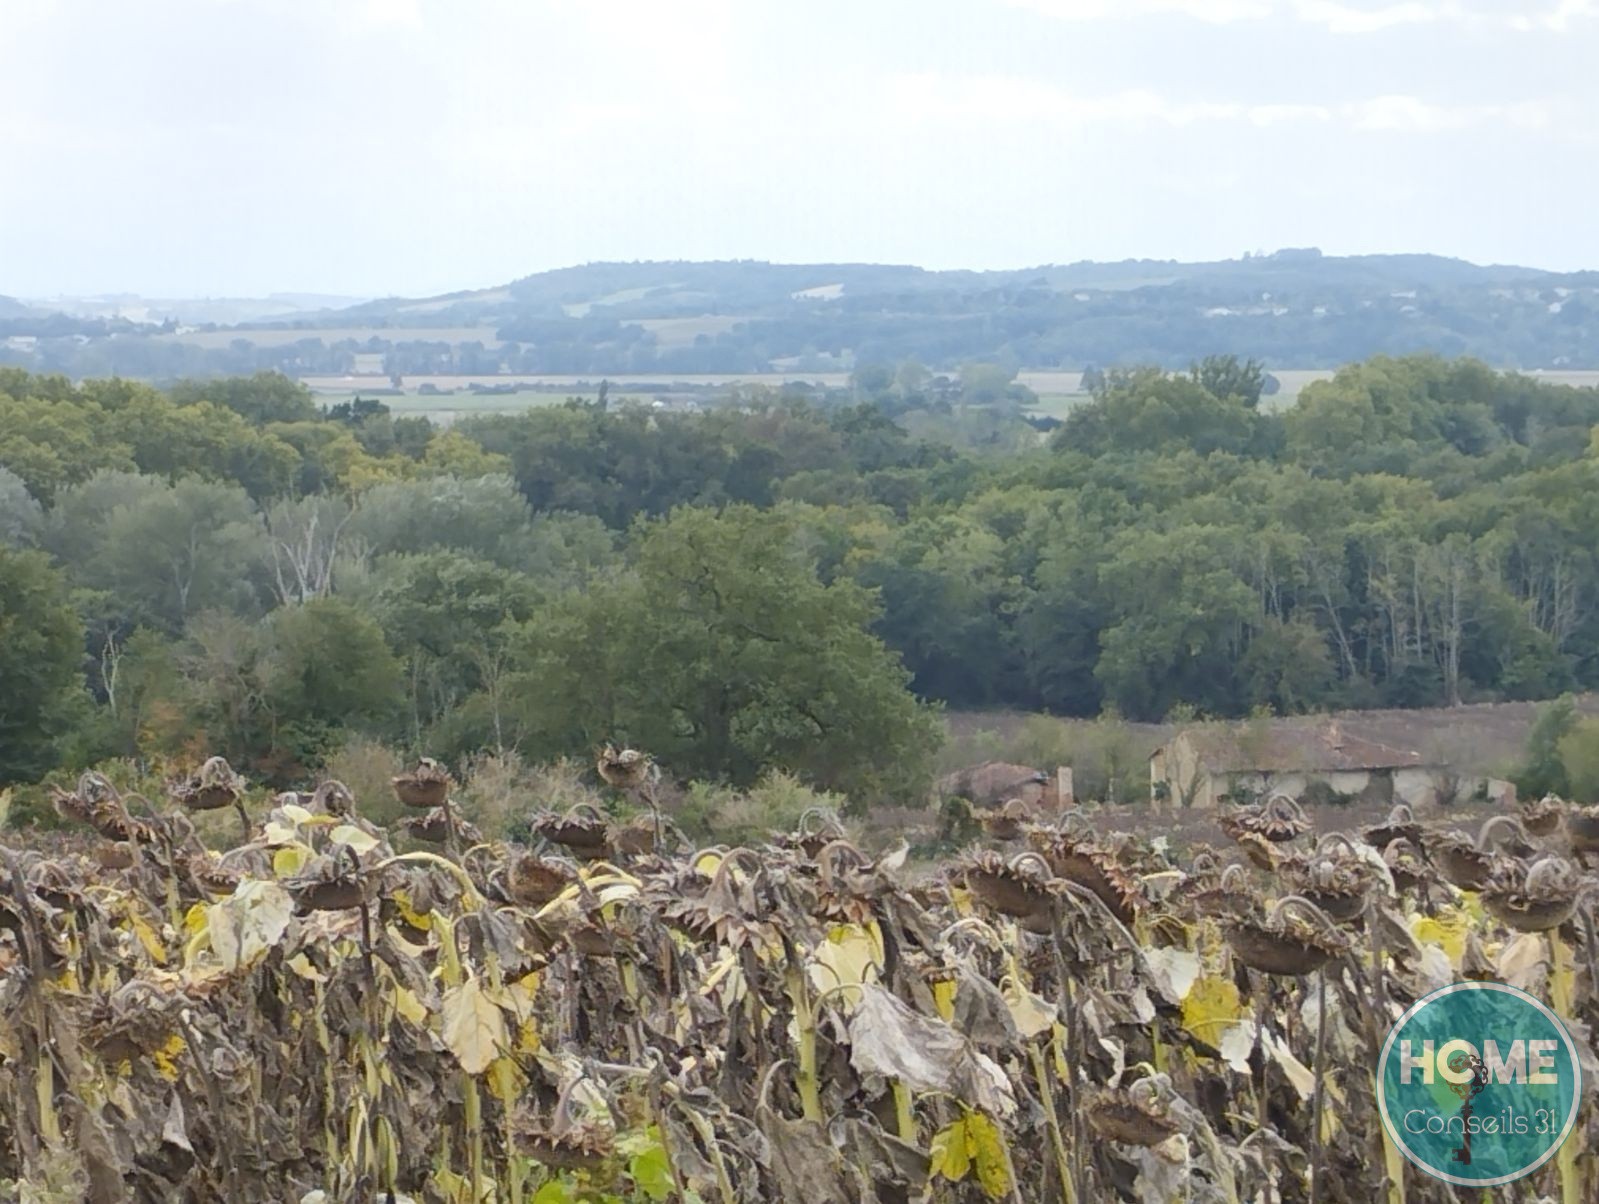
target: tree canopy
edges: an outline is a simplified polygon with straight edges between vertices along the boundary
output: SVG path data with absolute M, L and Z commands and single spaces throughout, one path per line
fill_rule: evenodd
M 886 363 L 833 392 L 745 392 L 701 413 L 579 401 L 461 420 L 448 429 L 381 410 L 323 415 L 293 383 L 263 378 L 173 389 L 0 372 L 0 545 L 18 589 L 14 626 L 40 655 L 9 670 L 53 703 L 19 729 L 0 773 L 17 778 L 100 756 L 184 756 L 197 738 L 277 781 L 297 781 L 352 735 L 459 757 L 489 746 L 540 758 L 587 754 L 603 739 L 635 739 L 679 772 L 745 782 L 778 768 L 866 798 L 913 794 L 927 779 L 937 708 L 1005 707 L 1091 717 L 1110 707 L 1133 719 L 1550 697 L 1599 684 L 1599 393 L 1492 371 L 1471 360 L 1377 358 L 1349 365 L 1281 410 L 1260 404 L 1260 365 L 1216 356 L 1180 372 L 1113 369 L 1055 432 L 1037 430 L 997 364 L 942 383 L 913 362 Z

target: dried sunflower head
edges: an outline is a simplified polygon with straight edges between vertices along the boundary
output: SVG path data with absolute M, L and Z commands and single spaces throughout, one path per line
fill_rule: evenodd
M 1140 1080 L 1128 1088 L 1102 1088 L 1090 1094 L 1085 1105 L 1085 1114 L 1091 1128 L 1102 1137 L 1130 1145 L 1146 1148 L 1158 1146 L 1178 1132 L 1181 1126 L 1173 1115 L 1169 1099 L 1170 1083 L 1162 1076 Z
M 1593 889 L 1594 884 L 1583 877 L 1571 863 L 1557 857 L 1543 857 L 1530 866 L 1513 862 L 1507 865 L 1500 876 L 1486 885 L 1481 894 L 1482 905 L 1497 919 L 1520 932 L 1542 932 L 1557 928 L 1571 918 L 1582 893 Z
M 1018 920 L 1031 931 L 1046 932 L 1050 930 L 1056 902 L 1056 892 L 1051 889 L 1051 875 L 1047 865 L 1037 853 L 1024 854 L 1008 861 L 995 852 L 984 850 L 971 853 L 955 861 L 949 868 L 950 879 L 963 885 L 986 906 L 1001 914 Z
M 1124 924 L 1130 925 L 1145 901 L 1139 880 L 1121 864 L 1115 855 L 1102 847 L 1086 832 L 1063 827 L 1029 827 L 1027 834 L 1029 844 L 1041 857 L 1055 876 L 1077 884 L 1094 894 Z
M 1224 833 L 1238 841 L 1244 833 L 1254 834 L 1272 843 L 1283 843 L 1293 840 L 1310 830 L 1311 825 L 1297 801 L 1285 794 L 1277 793 L 1262 803 L 1254 806 L 1234 807 L 1218 816 L 1218 825 Z
M 446 800 L 453 782 L 448 772 L 438 761 L 423 756 L 410 771 L 393 777 L 391 783 L 397 799 L 404 805 L 424 809 L 441 806 Z
M 422 815 L 403 817 L 397 822 L 396 827 L 418 841 L 434 844 L 445 844 L 448 836 L 449 820 L 453 817 L 457 838 L 465 844 L 476 844 L 482 842 L 482 833 L 476 826 L 459 816 L 448 817 L 443 807 L 434 807 Z
M 1264 921 L 1251 918 L 1240 918 L 1225 926 L 1224 933 L 1234 955 L 1249 968 L 1271 975 L 1296 976 L 1313 972 L 1332 958 L 1347 952 L 1350 941 L 1337 931 L 1329 917 L 1302 898 L 1288 896 L 1278 902 Z
M 544 840 L 563 846 L 574 856 L 588 860 L 600 860 L 610 857 L 613 851 L 610 836 L 610 826 L 606 817 L 590 804 L 579 804 L 562 814 L 544 813 L 535 817 L 531 825 L 533 833 Z
M 218 756 L 207 759 L 197 772 L 187 777 L 173 780 L 168 783 L 168 794 L 186 810 L 197 811 L 214 810 L 234 805 L 242 796 L 246 787 L 245 779 L 235 772 L 224 758 Z
M 603 781 L 612 786 L 624 790 L 635 790 L 646 784 L 656 772 L 653 760 L 648 754 L 633 748 L 618 749 L 608 742 L 596 757 L 596 769 Z

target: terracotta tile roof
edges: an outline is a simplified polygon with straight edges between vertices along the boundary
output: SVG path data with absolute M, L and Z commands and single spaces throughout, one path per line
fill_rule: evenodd
M 1192 728 L 1178 734 L 1189 738 L 1202 765 L 1211 773 L 1320 771 L 1327 772 L 1409 768 L 1428 764 L 1419 752 L 1396 748 L 1352 732 L 1336 721 L 1312 726 L 1274 726 L 1254 731 L 1247 726 Z

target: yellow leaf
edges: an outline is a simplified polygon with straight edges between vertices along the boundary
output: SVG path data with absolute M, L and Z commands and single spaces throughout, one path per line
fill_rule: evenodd
M 508 1108 L 513 1106 L 526 1085 L 526 1077 L 517 1065 L 515 1061 L 507 1057 L 500 1057 L 495 1059 L 489 1068 L 487 1079 L 490 1092 Z
M 940 1175 L 953 1182 L 961 1181 L 969 1171 L 971 1163 L 968 1147 L 967 1125 L 964 1119 L 950 1123 L 935 1135 L 931 1145 L 930 1176 Z
M 936 1010 L 940 1016 L 946 1023 L 953 1020 L 957 982 L 952 978 L 936 980 L 932 985 L 932 993 Z
M 279 878 L 286 878 L 298 875 L 313 855 L 308 848 L 295 844 L 279 848 L 273 855 L 273 872 Z
M 693 868 L 697 873 L 709 877 L 715 874 L 721 863 L 721 855 L 715 852 L 707 851 L 696 857 L 693 863 Z
M 876 981 L 880 975 L 883 957 L 880 939 L 867 929 L 857 924 L 838 924 L 831 928 L 825 940 L 820 942 L 812 954 L 809 977 L 816 991 L 824 991 L 834 987 L 859 987 L 863 982 Z M 855 993 L 844 992 L 851 1002 Z
M 395 983 L 393 993 L 397 1012 L 407 1020 L 419 1026 L 425 1026 L 429 1014 L 427 1009 L 418 996 L 410 989 Z
M 409 892 L 403 889 L 397 889 L 390 897 L 400 915 L 408 925 L 423 931 L 430 931 L 432 927 L 432 911 L 420 912 L 415 910 Z
M 976 1170 L 978 1181 L 988 1198 L 997 1199 L 1008 1194 L 1011 1188 L 1008 1152 L 1002 1135 L 996 1123 L 983 1112 L 971 1112 L 966 1118 L 967 1147 Z
M 288 844 L 297 840 L 297 829 L 294 825 L 285 824 L 276 820 L 268 820 L 263 827 L 263 839 L 268 846 L 276 846 Z
M 1432 916 L 1416 916 L 1411 923 L 1412 934 L 1421 945 L 1438 945 L 1448 955 L 1453 966 L 1458 970 L 1465 950 L 1466 942 L 1473 925 L 1469 911 L 1460 907 L 1446 906 L 1441 908 Z
M 174 1034 L 169 1036 L 163 1045 L 152 1053 L 152 1059 L 160 1076 L 168 1082 L 175 1082 L 178 1077 L 176 1058 L 182 1054 L 187 1047 L 183 1037 Z
M 1231 980 L 1219 977 L 1202 977 L 1194 982 L 1181 1005 L 1183 1026 L 1194 1036 L 1212 1046 L 1218 1046 L 1225 1030 L 1232 1024 L 1245 1017 L 1238 989 Z
M 353 825 L 341 824 L 332 828 L 328 837 L 333 843 L 350 846 L 358 854 L 363 854 L 375 848 L 379 842 L 376 837 Z
M 293 903 L 287 892 L 273 880 L 245 880 L 234 892 L 232 896 L 208 909 L 210 943 L 224 970 L 230 971 L 251 966 L 261 959 L 283 936 L 293 915 Z
M 183 925 L 185 933 L 189 936 L 201 935 L 208 931 L 208 906 L 203 903 L 197 903 L 192 905 L 185 914 Z
M 1014 976 L 1008 975 L 1001 981 L 1001 991 L 1018 1031 L 1025 1040 L 1052 1029 L 1057 1019 L 1056 1008 L 1026 988 Z
M 441 1038 L 469 1074 L 480 1074 L 497 1058 L 509 1042 L 503 1012 L 486 996 L 476 977 L 469 977 L 459 985 L 444 993 L 441 1017 Z
M 305 953 L 299 953 L 287 961 L 288 967 L 298 976 L 309 981 L 326 984 L 329 979 L 310 962 Z
M 167 959 L 166 949 L 154 927 L 138 913 L 130 908 L 128 915 L 129 926 L 138 939 L 153 962 L 164 965 Z

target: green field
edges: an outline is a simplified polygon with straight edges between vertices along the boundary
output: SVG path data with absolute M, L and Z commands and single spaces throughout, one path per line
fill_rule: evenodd
M 527 389 L 511 394 L 483 395 L 464 391 L 449 395 L 423 395 L 409 391 L 401 395 L 375 394 L 372 390 L 314 391 L 317 404 L 330 407 L 362 397 L 383 402 L 396 416 L 423 416 L 445 425 L 460 417 L 478 414 L 515 413 L 539 406 L 562 403 L 572 396 L 591 401 L 598 395 L 592 390 L 573 389 L 567 393 Z M 610 394 L 611 401 L 618 404 L 628 401 L 648 402 L 648 398 L 632 395 Z

